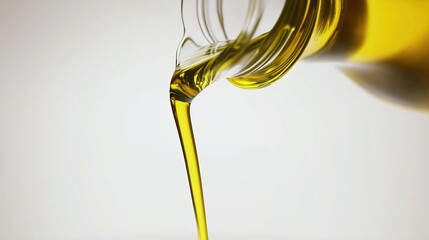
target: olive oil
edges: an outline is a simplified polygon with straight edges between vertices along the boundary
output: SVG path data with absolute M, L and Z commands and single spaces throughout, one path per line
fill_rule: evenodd
M 180 137 L 184 156 L 185 156 L 188 179 L 191 191 L 192 198 L 195 216 L 197 224 L 198 234 L 200 240 L 208 240 L 208 235 L 206 218 L 202 185 L 201 176 L 199 168 L 198 158 L 194 139 L 190 117 L 190 102 L 183 102 L 179 100 L 172 100 L 171 103 Z
M 279 79 L 300 59 L 305 58 L 316 61 L 330 61 L 335 63 L 356 83 L 375 95 L 412 108 L 425 110 L 429 109 L 429 13 L 429 0 L 286 0 L 277 21 L 269 31 L 259 34 L 255 34 L 263 13 L 257 6 L 257 0 L 249 0 L 248 13 L 241 32 L 235 38 L 227 38 L 224 29 L 228 24 L 223 22 L 222 11 L 216 8 L 224 37 L 215 37 L 220 32 L 210 31 L 211 22 L 203 17 L 198 19 L 199 23 L 207 42 L 204 46 L 196 45 L 200 47 L 194 55 L 184 60 L 179 60 L 170 85 L 170 100 L 180 138 L 189 181 L 198 231 L 199 240 L 208 240 L 208 234 L 200 169 L 190 116 L 191 102 L 199 93 L 221 76 L 225 75 L 232 84 L 245 89 L 255 89 L 267 86 Z M 185 35 L 178 50 L 190 43 L 195 43 L 192 38 Z
M 204 201 L 202 183 L 198 160 L 198 158 L 192 127 L 190 116 L 190 107 L 192 99 L 200 92 L 203 90 L 205 83 L 195 79 L 201 79 L 198 74 L 207 64 L 207 60 L 201 63 L 181 70 L 178 70 L 174 73 L 170 87 L 170 99 L 173 112 L 181 142 L 182 150 L 185 160 L 189 183 L 197 225 L 199 240 L 208 240 L 208 235 Z
M 239 56 L 242 52 L 236 44 L 240 45 L 241 40 L 239 38 L 235 43 L 227 44 L 225 48 L 221 47 L 220 50 L 226 49 L 223 54 L 215 53 L 211 54 L 207 53 L 197 57 L 198 61 L 194 59 L 195 63 L 191 61 L 188 66 L 181 68 L 177 68 L 173 75 L 170 86 L 170 99 L 173 113 L 181 142 L 182 150 L 185 160 L 189 184 L 193 203 L 195 218 L 196 218 L 199 240 L 208 240 L 208 234 L 202 183 L 201 175 L 199 167 L 197 151 L 192 128 L 192 124 L 190 116 L 190 108 L 192 100 L 206 87 L 213 82 L 219 73 L 231 66 L 234 61 L 235 56 Z

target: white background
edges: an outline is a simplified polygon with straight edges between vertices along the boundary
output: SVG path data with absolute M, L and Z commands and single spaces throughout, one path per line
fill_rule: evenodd
M 28 1 L 0 0 L 0 240 L 53 239 L 196 239 L 192 208 L 180 146 L 169 104 L 168 91 L 170 78 L 174 68 L 176 47 L 181 37 L 180 0 L 76 1 Z M 283 80 L 268 88 L 257 91 L 243 91 L 221 80 L 203 92 L 193 103 L 192 114 L 204 181 L 209 227 L 214 239 L 300 239 L 429 239 L 429 223 L 429 115 L 408 110 L 377 99 L 360 88 L 334 68 L 326 65 L 300 63 Z

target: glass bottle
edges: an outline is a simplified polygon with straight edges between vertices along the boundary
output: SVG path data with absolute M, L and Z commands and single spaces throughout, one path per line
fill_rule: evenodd
M 329 62 L 338 65 L 340 69 L 359 85 L 378 96 L 419 109 L 429 109 L 429 14 L 429 0 L 260 0 L 182 0 L 182 13 L 185 33 L 177 53 L 177 69 L 187 69 L 206 61 L 195 82 L 195 86 L 199 86 L 198 92 L 211 83 L 223 73 L 231 83 L 241 88 L 254 89 L 267 86 L 281 78 L 300 59 Z
M 170 99 L 185 159 L 198 230 L 199 240 L 208 240 L 208 234 L 202 184 L 190 116 L 191 101 L 205 88 L 219 78 L 225 77 L 233 84 L 244 89 L 255 89 L 267 86 L 283 77 L 297 61 L 304 58 L 316 61 L 331 62 L 336 65 L 355 82 L 374 94 L 416 109 L 429 110 L 429 13 L 429 0 L 228 0 L 182 0 L 182 18 L 185 32 L 177 52 L 177 64 L 170 86 Z

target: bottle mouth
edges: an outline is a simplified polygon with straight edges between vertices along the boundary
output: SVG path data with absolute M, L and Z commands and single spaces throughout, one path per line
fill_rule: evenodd
M 287 72 L 300 57 L 304 51 L 310 39 L 317 20 L 319 5 L 320 0 L 310 0 L 306 1 L 300 0 L 289 1 L 285 2 L 283 9 L 276 23 L 270 31 L 263 35 L 259 36 L 250 42 L 249 48 L 246 52 L 251 55 L 248 59 L 248 63 L 243 66 L 241 71 L 228 78 L 230 82 L 239 87 L 249 89 L 261 88 L 269 85 L 284 76 Z
M 209 59 L 206 69 L 211 74 L 204 74 L 206 81 L 213 81 L 222 74 L 233 84 L 241 88 L 250 89 L 262 88 L 269 85 L 284 76 L 303 53 L 311 37 L 317 18 L 321 0 L 287 0 L 283 1 L 275 0 L 266 0 L 228 1 L 228 4 L 235 4 L 237 8 L 231 10 L 231 5 L 226 6 L 224 0 L 182 0 L 182 16 L 185 32 L 177 54 L 177 63 L 178 69 L 196 62 Z M 231 11 L 243 17 L 241 22 L 227 17 Z M 276 3 L 278 15 L 274 16 L 273 9 L 269 7 L 272 2 Z M 267 17 L 274 18 L 272 23 L 266 24 Z M 238 33 L 232 34 L 231 28 L 239 29 Z

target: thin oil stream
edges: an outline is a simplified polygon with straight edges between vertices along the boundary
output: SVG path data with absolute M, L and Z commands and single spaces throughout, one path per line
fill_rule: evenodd
M 172 100 L 171 103 L 177 127 L 179 132 L 183 153 L 185 157 L 189 183 L 191 191 L 194 211 L 197 224 L 198 234 L 200 240 L 208 240 L 208 234 L 206 218 L 202 184 L 199 166 L 198 159 L 192 127 L 190 116 L 190 102 L 184 102 L 176 100 Z
M 205 209 L 201 175 L 199 165 L 197 151 L 192 126 L 190 114 L 191 101 L 206 87 L 214 80 L 219 72 L 227 68 L 233 58 L 232 53 L 239 55 L 240 51 L 233 49 L 235 45 L 231 43 L 225 46 L 232 48 L 222 54 L 212 56 L 206 56 L 206 59 L 194 64 L 191 64 L 187 67 L 179 68 L 174 72 L 170 86 L 170 99 L 172 109 L 179 135 L 187 171 L 189 185 L 190 187 L 199 240 L 208 240 L 208 233 Z
M 172 109 L 179 135 L 186 166 L 189 184 L 192 198 L 195 217 L 197 225 L 198 235 L 198 240 L 208 240 L 208 232 L 201 176 L 198 159 L 197 150 L 194 138 L 190 113 L 191 102 L 202 90 L 213 82 L 218 76 L 221 73 L 233 66 L 237 65 L 237 61 L 244 56 L 259 51 L 258 46 L 269 35 L 263 35 L 257 38 L 251 40 L 251 36 L 243 32 L 234 42 L 229 43 L 225 43 L 224 47 L 217 47 L 217 53 L 204 56 L 197 56 L 197 59 L 206 59 L 197 61 L 197 63 L 191 63 L 186 67 L 178 67 L 173 75 L 170 86 L 170 99 Z M 259 60 L 247 61 L 246 64 L 253 65 Z M 245 50 L 241 46 L 246 46 Z
M 174 116 L 180 139 L 188 176 L 188 180 L 191 192 L 195 217 L 197 223 L 198 237 L 199 240 L 208 240 L 208 234 L 202 184 L 201 176 L 199 166 L 197 151 L 195 143 L 190 115 L 190 108 L 192 99 L 203 89 L 192 80 L 196 78 L 193 71 L 197 68 L 186 68 L 182 70 L 175 70 L 170 87 L 170 95 L 171 105 Z M 200 71 L 207 62 L 205 62 L 200 65 L 199 69 Z

